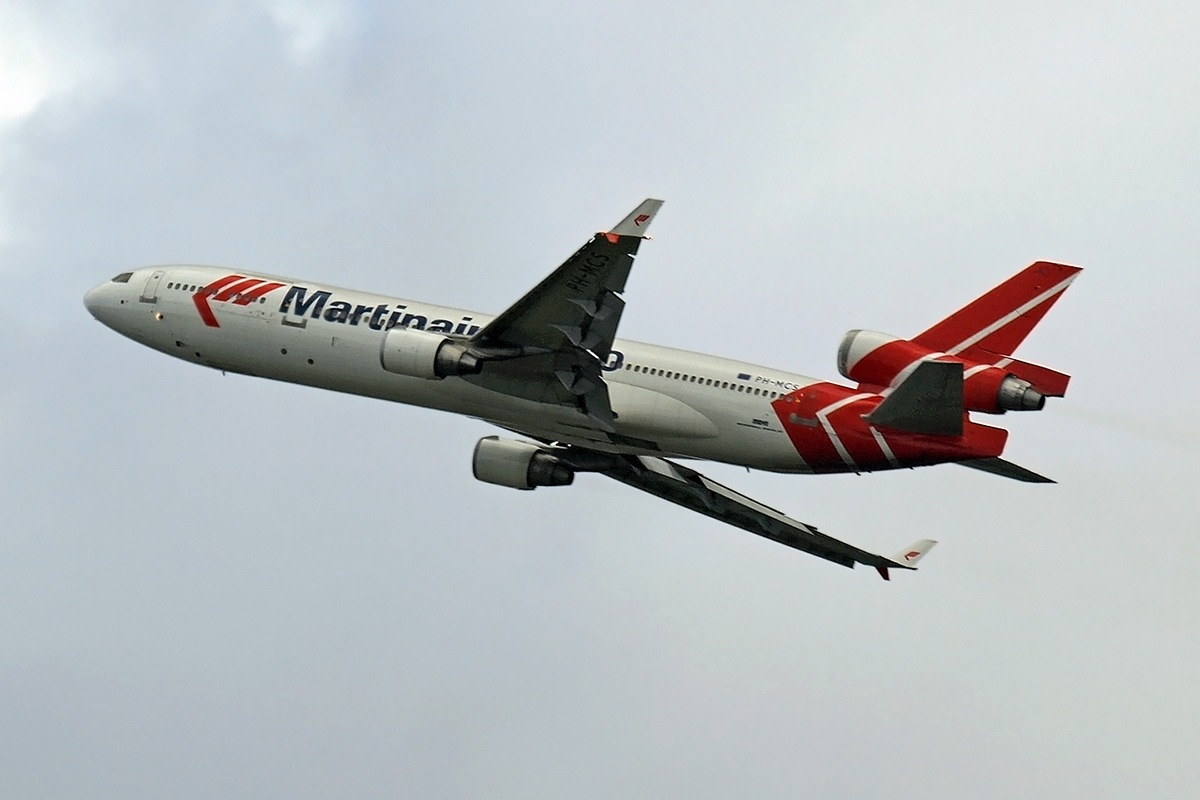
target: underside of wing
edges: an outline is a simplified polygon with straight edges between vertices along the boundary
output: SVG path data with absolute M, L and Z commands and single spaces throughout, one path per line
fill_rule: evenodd
M 689 509 L 790 547 L 850 568 L 858 564 L 875 567 L 886 580 L 890 568 L 915 569 L 916 562 L 930 550 L 935 542 L 923 539 L 890 558 L 865 551 L 820 532 L 817 528 L 798 521 L 714 481 L 691 469 L 662 458 L 647 456 L 625 456 L 610 469 L 602 470 L 609 477 Z
M 662 201 L 647 199 L 610 232 L 597 234 L 557 269 L 484 328 L 470 342 L 471 349 L 483 358 L 480 374 L 465 378 L 486 388 L 506 394 L 577 409 L 591 426 L 610 432 L 614 430 L 611 405 L 601 366 L 608 360 L 624 306 L 621 296 L 639 246 Z

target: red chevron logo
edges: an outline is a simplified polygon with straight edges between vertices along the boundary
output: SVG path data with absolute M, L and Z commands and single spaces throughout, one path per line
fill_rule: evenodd
M 210 327 L 220 327 L 209 302 L 228 302 L 232 300 L 234 305 L 246 306 L 273 290 L 280 288 L 285 284 L 237 275 L 231 275 L 219 279 L 199 289 L 193 296 L 193 301 L 203 322 Z

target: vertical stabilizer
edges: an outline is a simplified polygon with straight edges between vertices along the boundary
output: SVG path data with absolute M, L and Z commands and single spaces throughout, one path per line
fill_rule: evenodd
M 1081 271 L 1079 267 L 1040 260 L 911 340 L 917 344 L 952 355 L 971 357 L 972 351 L 981 350 L 1001 356 L 1011 355 Z

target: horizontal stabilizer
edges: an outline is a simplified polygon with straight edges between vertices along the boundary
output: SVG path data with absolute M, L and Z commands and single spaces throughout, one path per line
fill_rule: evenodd
M 921 434 L 942 435 L 959 437 L 963 435 L 963 364 L 959 362 L 926 361 L 919 364 L 911 374 L 882 401 L 865 419 L 875 425 Z
M 1039 483 L 1056 483 L 1052 480 L 1020 466 L 997 457 L 954 462 L 963 466 L 1001 476 L 1024 482 Z
M 651 199 L 646 199 L 608 233 L 625 236 L 634 236 L 645 237 L 647 229 L 663 203 L 663 200 Z

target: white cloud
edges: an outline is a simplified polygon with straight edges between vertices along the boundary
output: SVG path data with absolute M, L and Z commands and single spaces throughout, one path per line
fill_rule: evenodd
M 61 24 L 61 20 L 45 20 L 39 10 L 16 3 L 0 4 L 0 81 L 0 129 L 29 116 L 49 98 L 73 90 L 86 80 L 91 81 L 106 73 L 96 61 L 94 49 L 86 42 L 70 35 L 74 26 Z M 46 31 L 54 31 L 57 35 L 48 35 Z
M 0 6 L 0 29 L 6 33 L 0 40 L 0 124 L 29 115 L 52 90 L 54 81 L 53 65 L 28 16 L 17 6 Z
M 270 0 L 266 5 L 270 16 L 283 33 L 292 56 L 298 60 L 306 60 L 316 54 L 334 37 L 346 29 L 349 17 L 348 9 L 344 3 L 328 2 L 321 0 Z

